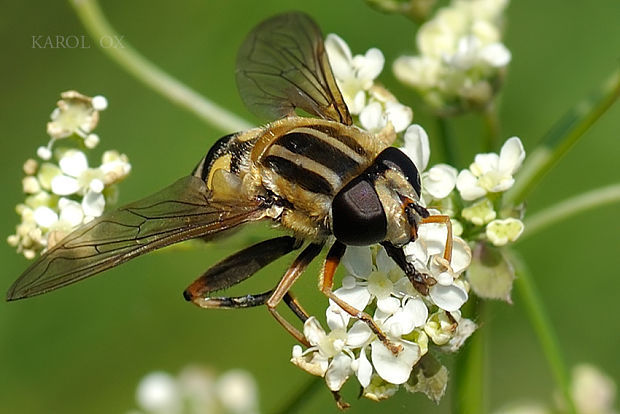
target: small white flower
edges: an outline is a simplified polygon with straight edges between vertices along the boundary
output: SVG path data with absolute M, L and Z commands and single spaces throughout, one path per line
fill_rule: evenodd
M 368 382 L 368 370 L 363 358 L 357 361 L 354 368 L 352 364 L 356 360 L 353 350 L 359 339 L 355 331 L 352 336 L 355 343 L 351 346 L 347 331 L 348 318 L 332 318 L 330 326 L 331 330 L 328 335 L 313 316 L 304 323 L 304 335 L 312 346 L 300 354 L 300 348 L 294 348 L 292 362 L 313 375 L 324 376 L 328 387 L 333 391 L 338 391 L 353 372 L 360 377 L 360 382 Z M 370 336 L 363 333 L 364 338 Z M 366 342 L 367 338 L 361 341 Z
M 91 103 L 93 108 L 97 111 L 103 111 L 107 109 L 108 103 L 107 99 L 103 96 L 101 95 L 97 95 L 92 98 Z
M 496 218 L 497 214 L 494 209 L 492 202 L 488 199 L 484 198 L 468 207 L 464 208 L 461 212 L 461 216 L 474 224 L 478 226 L 482 226 Z
M 505 245 L 509 242 L 515 242 L 520 236 L 524 229 L 524 223 L 515 218 L 508 218 L 506 219 L 499 219 L 491 221 L 486 227 L 486 237 L 496 246 L 501 246 Z
M 75 91 L 69 91 L 61 93 L 61 98 L 51 115 L 51 121 L 47 126 L 47 132 L 52 138 L 52 140 L 65 138 L 74 134 L 84 138 L 97 126 L 99 119 L 99 111 L 104 110 L 107 106 L 107 100 L 102 96 L 97 96 L 93 98 L 83 95 Z
M 182 406 L 178 385 L 174 377 L 164 372 L 153 372 L 145 377 L 141 380 L 136 393 L 136 399 L 140 407 L 144 410 L 156 413 L 172 413 L 179 412 Z
M 434 343 L 438 345 L 445 345 L 450 341 L 456 331 L 458 324 L 453 317 L 446 312 L 442 310 L 430 316 L 428 321 L 424 328 L 425 333 L 429 336 Z
M 238 369 L 226 372 L 219 377 L 215 385 L 217 395 L 222 404 L 229 412 L 237 414 L 250 414 L 258 412 L 257 406 L 258 396 L 258 392 L 255 380 L 247 371 Z
M 456 186 L 464 200 L 473 200 L 483 196 L 489 192 L 494 193 L 506 191 L 514 184 L 513 174 L 519 169 L 525 157 L 525 152 L 522 143 L 518 137 L 512 137 L 506 141 L 501 150 L 499 155 L 494 153 L 478 154 L 469 169 L 461 171 L 457 178 Z
M 366 104 L 366 92 L 373 84 L 374 80 L 382 71 L 385 60 L 383 55 L 379 49 L 373 48 L 369 49 L 365 55 L 359 55 L 353 56 L 349 47 L 343 39 L 334 34 L 329 34 L 325 41 L 325 47 L 333 72 L 346 103 L 351 114 L 358 115 L 362 110 Z
M 391 101 L 383 103 L 373 100 L 363 108 L 359 116 L 361 126 L 368 131 L 378 133 L 386 127 L 389 121 L 392 125 L 396 133 L 401 132 L 409 126 L 412 120 L 413 114 L 410 108 L 395 101 Z
M 450 311 L 458 310 L 468 299 L 468 295 L 466 287 L 459 277 L 462 272 L 470 265 L 472 256 L 471 250 L 465 241 L 459 237 L 453 237 L 452 259 L 449 264 L 443 257 L 447 235 L 447 230 L 444 225 L 436 224 L 425 224 L 418 229 L 418 239 L 404 247 L 404 251 L 408 259 L 415 267 L 419 271 L 427 274 L 435 279 L 438 283 L 429 289 L 429 296 L 433 303 L 445 310 Z
M 37 149 L 37 154 L 40 158 L 44 160 L 48 160 L 51 159 L 52 155 L 52 153 L 51 149 L 47 147 L 42 146 Z
M 612 378 L 608 376 L 595 366 L 590 364 L 579 364 L 573 368 L 571 389 L 576 407 L 579 413 L 588 414 L 613 414 L 618 412 L 614 410 L 616 392 L 617 387 Z

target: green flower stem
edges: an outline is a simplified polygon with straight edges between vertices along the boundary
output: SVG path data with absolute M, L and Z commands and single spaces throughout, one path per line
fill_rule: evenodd
M 166 73 L 140 54 L 124 41 L 122 47 L 101 48 L 105 53 L 123 68 L 145 84 L 184 109 L 194 114 L 207 124 L 220 130 L 225 133 L 234 132 L 251 128 L 251 124 L 199 94 L 181 82 Z M 98 39 L 119 39 L 120 37 L 105 18 L 97 1 L 93 0 L 69 0 L 71 4 L 84 26 L 92 37 Z
M 513 188 L 504 196 L 504 206 L 513 206 L 522 203 L 534 187 L 539 183 L 541 179 L 584 134 L 612 105 L 620 95 L 620 70 L 616 70 L 600 91 L 595 95 L 576 105 L 556 123 L 543 139 L 542 144 L 529 155 L 521 171 Z
M 300 388 L 292 398 L 288 400 L 284 406 L 276 413 L 285 414 L 291 414 L 300 411 L 306 403 L 307 403 L 312 399 L 312 395 L 320 389 L 328 390 L 323 386 L 324 382 L 322 377 L 314 376 L 307 383 Z
M 488 348 L 486 343 L 488 326 L 480 326 L 459 352 L 456 357 L 455 365 L 453 373 L 453 382 L 452 389 L 454 390 L 453 405 L 453 412 L 459 414 L 481 414 L 487 412 L 488 403 L 485 397 L 488 389 L 486 381 L 488 377 L 487 372 L 488 362 L 487 358 Z M 470 307 L 474 309 L 469 313 L 476 316 L 480 325 L 480 320 L 484 320 L 484 303 L 481 299 L 475 298 L 475 304 Z
M 556 383 L 566 403 L 568 413 L 572 414 L 576 414 L 574 402 L 572 398 L 571 391 L 569 373 L 556 335 L 551 322 L 541 300 L 531 274 L 525 263 L 513 253 L 510 256 L 511 261 L 515 266 L 516 276 L 515 285 L 522 300 L 531 323 L 537 336 Z
M 483 118 L 486 130 L 484 145 L 484 152 L 490 152 L 497 151 L 499 147 L 500 131 L 500 123 L 499 118 L 497 112 L 497 105 L 492 101 L 489 105 L 482 113 Z
M 554 224 L 567 219 L 574 215 L 584 212 L 591 209 L 620 201 L 620 183 L 596 189 L 570 198 L 554 205 L 535 214 L 524 221 L 525 229 L 518 241 L 519 242 Z
M 449 124 L 447 118 L 441 116 L 437 116 L 437 121 L 438 133 L 444 156 L 445 162 L 451 165 L 456 166 L 457 162 L 455 150 L 455 144 L 454 137 Z

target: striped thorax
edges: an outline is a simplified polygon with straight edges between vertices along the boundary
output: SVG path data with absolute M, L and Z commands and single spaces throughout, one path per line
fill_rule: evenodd
M 278 217 L 272 217 L 305 239 L 321 239 L 330 234 L 330 209 L 333 198 L 348 182 L 367 168 L 386 145 L 374 135 L 354 127 L 331 121 L 311 118 L 287 117 L 265 126 L 222 138 L 214 145 L 195 170 L 194 175 L 203 178 L 216 198 L 243 197 L 249 199 L 266 196 L 285 208 Z

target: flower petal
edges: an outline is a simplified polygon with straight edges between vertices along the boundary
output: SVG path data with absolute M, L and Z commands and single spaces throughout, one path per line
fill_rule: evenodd
M 315 346 L 326 336 L 325 332 L 318 321 L 313 315 L 305 321 L 303 331 L 304 335 L 311 345 Z
M 54 177 L 51 182 L 51 188 L 53 193 L 61 196 L 75 194 L 80 188 L 80 187 L 77 179 L 61 174 Z
M 60 210 L 60 220 L 66 221 L 73 227 L 74 227 L 82 223 L 84 215 L 81 205 L 75 201 L 64 198 L 61 198 L 58 203 Z
M 430 147 L 427 133 L 419 124 L 413 124 L 407 128 L 404 137 L 405 144 L 404 148 L 401 148 L 412 160 L 417 168 L 420 172 L 426 169 L 430 156 Z
M 105 199 L 103 194 L 91 191 L 89 191 L 84 197 L 82 201 L 82 208 L 85 215 L 93 217 L 98 217 L 102 215 L 104 210 L 105 204 Z
M 472 173 L 470 170 L 462 170 L 457 177 L 456 186 L 464 200 L 474 200 L 485 195 L 486 194 L 486 190 L 478 185 L 478 181 L 476 177 Z
M 475 162 L 470 165 L 470 169 L 473 174 L 479 177 L 484 174 L 497 170 L 499 165 L 499 156 L 494 153 L 483 153 L 475 155 Z
M 372 270 L 372 256 L 370 248 L 367 246 L 348 246 L 341 262 L 350 273 L 355 276 L 360 278 L 365 279 L 369 276 Z
M 453 244 L 452 257 L 450 264 L 453 272 L 457 275 L 464 271 L 470 264 L 472 258 L 472 254 L 471 250 L 469 246 L 464 240 L 459 237 L 455 237 L 453 240 Z
M 77 177 L 88 168 L 88 162 L 86 156 L 82 151 L 74 150 L 68 150 L 62 157 L 59 162 L 59 166 L 63 173 L 68 175 L 72 177 Z
M 339 353 L 333 358 L 325 375 L 325 380 L 329 390 L 336 391 L 340 390 L 352 372 L 351 364 L 353 359 L 344 353 Z
M 520 139 L 517 137 L 512 137 L 504 143 L 501 149 L 499 157 L 498 168 L 502 173 L 510 175 L 514 174 L 520 167 L 525 157 L 525 151 Z
M 33 217 L 36 224 L 44 228 L 48 228 L 54 224 L 58 220 L 58 216 L 55 211 L 50 208 L 45 206 L 40 206 L 42 207 L 37 207 L 34 211 Z
M 369 327 L 365 322 L 359 320 L 354 323 L 349 331 L 348 330 L 346 344 L 351 348 L 359 348 L 365 345 L 368 340 L 370 339 L 373 334 Z
M 386 124 L 386 119 L 384 115 L 382 105 L 378 102 L 372 102 L 365 106 L 362 110 L 359 116 L 359 121 L 363 128 L 369 131 L 373 132 L 377 132 L 381 130 Z
M 325 49 L 328 55 L 330 65 L 335 77 L 341 80 L 345 80 L 353 75 L 352 64 L 352 55 L 349 46 L 342 38 L 335 34 L 331 33 L 328 34 L 324 43 L 325 45 Z
M 377 299 L 377 308 L 383 312 L 387 314 L 393 314 L 399 309 L 401 304 L 399 299 L 392 296 L 387 297 L 379 299 Z
M 458 171 L 452 166 L 445 164 L 438 164 L 422 175 L 423 188 L 435 199 L 441 199 L 447 197 L 452 191 L 455 188 Z
M 387 118 L 392 124 L 396 133 L 404 131 L 410 124 L 413 118 L 413 112 L 410 107 L 404 105 L 398 102 L 387 102 L 385 105 L 385 114 Z
M 490 65 L 497 68 L 507 66 L 511 59 L 511 53 L 504 44 L 497 42 L 484 46 L 479 52 L 479 57 L 484 61 Z
M 460 287 L 454 284 L 449 286 L 437 285 L 432 286 L 429 290 L 429 295 L 432 301 L 439 307 L 447 311 L 456 311 L 467 301 L 468 295 L 466 291 Z
M 366 355 L 365 350 L 362 350 L 359 357 L 356 361 L 355 373 L 361 386 L 364 388 L 368 386 L 370 382 L 373 370 L 372 366 Z
M 371 356 L 373 365 L 379 376 L 389 383 L 396 384 L 402 384 L 406 382 L 409 377 L 414 364 L 420 359 L 420 351 L 417 344 L 403 341 L 394 341 L 395 343 L 404 346 L 398 355 L 395 355 L 380 342 L 377 340 L 371 344 Z
M 364 56 L 363 63 L 357 69 L 357 77 L 364 80 L 368 80 L 372 81 L 380 74 L 383 69 L 384 64 L 385 60 L 383 53 L 377 48 L 370 48 Z

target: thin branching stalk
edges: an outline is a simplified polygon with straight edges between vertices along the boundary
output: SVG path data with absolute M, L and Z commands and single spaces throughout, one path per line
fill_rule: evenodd
M 511 261 L 515 266 L 516 277 L 515 283 L 518 293 L 522 300 L 530 321 L 538 339 L 557 386 L 561 393 L 566 405 L 568 414 L 576 414 L 576 410 L 571 391 L 571 384 L 569 374 L 566 363 L 561 351 L 561 348 L 551 321 L 540 297 L 531 274 L 524 262 L 516 255 L 516 254 L 510 253 Z
M 208 125 L 227 133 L 249 129 L 253 125 L 196 92 L 178 80 L 169 75 L 139 53 L 123 40 L 122 47 L 101 48 L 114 61 L 139 80 L 177 105 L 197 116 Z M 97 39 L 117 39 L 121 38 L 105 18 L 97 1 L 93 0 L 70 0 L 70 3 L 81 21 L 91 36 Z
M 487 412 L 488 402 L 485 398 L 488 390 L 486 381 L 488 365 L 488 345 L 487 347 L 488 326 L 480 326 L 459 352 L 456 357 L 453 375 L 453 412 L 459 414 L 482 414 Z M 469 307 L 472 308 L 471 314 L 476 315 L 479 324 L 484 318 L 484 313 L 485 303 L 480 298 L 471 298 L 475 303 Z
M 438 116 L 437 119 L 437 123 L 439 140 L 445 158 L 445 162 L 451 165 L 457 165 L 457 159 L 456 154 L 454 149 L 455 145 L 454 137 L 447 118 L 446 117 Z
M 298 412 L 303 408 L 303 406 L 311 400 L 313 395 L 321 388 L 325 391 L 323 386 L 324 382 L 322 377 L 313 376 L 304 386 L 299 389 L 293 397 L 289 399 L 281 409 L 276 413 L 283 414 L 290 414 Z
M 485 132 L 484 148 L 482 149 L 486 152 L 490 152 L 497 151 L 499 146 L 500 134 L 500 122 L 497 110 L 497 105 L 493 100 L 482 113 L 482 115 L 486 131 Z
M 615 71 L 598 93 L 575 106 L 556 123 L 543 139 L 541 145 L 537 147 L 527 159 L 518 177 L 514 187 L 504 196 L 504 205 L 511 206 L 522 203 L 534 187 L 540 182 L 542 177 L 563 157 L 584 134 L 612 105 L 620 95 L 620 69 Z
M 620 202 L 620 183 L 600 188 L 572 197 L 545 209 L 533 215 L 524 221 L 525 229 L 518 241 L 520 242 L 529 237 L 552 225 L 565 220 L 573 216 L 604 205 Z

